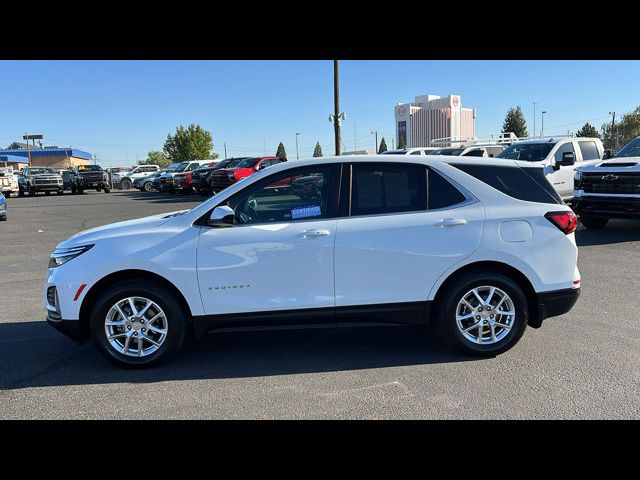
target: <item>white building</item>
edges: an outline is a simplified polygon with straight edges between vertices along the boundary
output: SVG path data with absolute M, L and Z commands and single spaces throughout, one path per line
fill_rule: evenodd
M 395 106 L 395 115 L 397 140 L 396 145 L 402 145 L 402 138 L 406 147 L 425 147 L 432 146 L 431 141 L 438 138 L 451 137 L 467 138 L 475 135 L 475 128 L 476 110 L 469 108 L 462 108 L 460 95 L 450 95 L 444 98 L 434 95 L 422 95 L 415 97 L 414 103 L 400 103 Z M 447 144 L 440 144 L 437 146 L 451 146 Z

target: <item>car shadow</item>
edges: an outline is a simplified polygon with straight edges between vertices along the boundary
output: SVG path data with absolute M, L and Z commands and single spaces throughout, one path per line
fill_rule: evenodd
M 601 245 L 630 242 L 632 242 L 640 240 L 640 221 L 636 220 L 610 220 L 604 228 L 600 229 L 588 229 L 581 225 L 576 232 L 576 243 L 579 247 Z
M 134 191 L 128 190 L 130 191 L 124 191 L 114 192 L 116 195 L 126 197 L 135 200 L 142 200 L 151 203 L 163 203 L 167 204 L 172 203 L 187 203 L 191 202 L 196 203 L 200 203 L 209 198 L 207 197 L 194 194 L 188 195 L 184 195 L 178 192 L 171 194 L 154 191 L 152 192 L 146 192 Z
M 373 327 L 215 333 L 207 335 L 201 342 L 188 342 L 176 356 L 166 363 L 157 367 L 139 370 L 122 368 L 109 361 L 90 343 L 79 345 L 58 333 L 43 321 L 0 324 L 0 360 L 4 368 L 0 372 L 0 390 L 53 386 L 121 383 L 142 383 L 200 379 L 217 379 L 315 373 L 466 361 L 478 361 L 449 347 L 437 336 L 413 327 Z

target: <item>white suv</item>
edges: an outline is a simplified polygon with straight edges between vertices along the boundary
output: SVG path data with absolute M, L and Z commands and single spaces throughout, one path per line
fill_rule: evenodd
M 574 191 L 573 179 L 576 167 L 598 163 L 603 158 L 604 152 L 602 141 L 598 138 L 576 137 L 567 137 L 565 138 L 548 138 L 520 141 L 512 144 L 496 156 L 500 158 L 530 162 L 544 169 L 545 174 L 550 182 L 561 197 L 568 202 L 572 202 Z
M 446 339 L 465 352 L 486 357 L 506 351 L 518 341 L 527 326 L 539 327 L 545 318 L 566 313 L 578 299 L 580 281 L 574 232 L 577 219 L 546 180 L 541 169 L 522 162 L 501 159 L 380 155 L 375 157 L 334 157 L 282 163 L 258 172 L 224 190 L 193 209 L 107 225 L 82 232 L 59 244 L 52 254 L 42 296 L 49 324 L 80 341 L 91 338 L 108 357 L 120 363 L 138 366 L 154 364 L 178 351 L 189 329 L 199 336 L 213 329 L 273 325 L 319 324 L 333 326 L 343 322 L 372 322 L 423 325 L 437 321 Z
M 131 189 L 135 180 L 149 176 L 161 170 L 158 165 L 140 165 L 135 167 L 129 171 L 114 173 L 112 177 L 113 183 L 120 184 L 120 189 L 126 190 Z

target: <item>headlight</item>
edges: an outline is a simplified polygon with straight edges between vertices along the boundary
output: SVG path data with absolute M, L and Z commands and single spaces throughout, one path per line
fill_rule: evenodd
M 74 247 L 62 248 L 54 250 L 50 257 L 49 264 L 49 268 L 54 268 L 64 264 L 92 248 L 93 244 L 89 245 Z
M 581 185 L 582 185 L 583 173 L 579 171 L 575 171 L 574 176 L 574 188 L 579 189 L 580 189 Z
M 234 180 L 235 178 L 233 173 L 228 173 L 227 176 L 229 180 Z

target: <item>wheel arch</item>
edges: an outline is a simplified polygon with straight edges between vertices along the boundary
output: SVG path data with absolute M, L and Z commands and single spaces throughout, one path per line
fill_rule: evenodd
M 526 275 L 512 266 L 501 262 L 493 261 L 480 261 L 468 264 L 461 267 L 449 275 L 443 283 L 438 287 L 433 300 L 433 308 L 432 312 L 435 317 L 438 313 L 438 306 L 441 302 L 444 294 L 451 285 L 457 280 L 470 272 L 481 271 L 496 271 L 502 273 L 515 281 L 522 290 L 526 298 L 530 314 L 529 317 L 528 325 L 537 328 L 540 326 L 537 296 L 533 285 Z
M 188 322 L 191 322 L 192 314 L 190 307 L 184 296 L 178 288 L 171 282 L 164 277 L 156 273 L 144 270 L 134 269 L 129 269 L 110 273 L 94 284 L 87 292 L 82 301 L 79 314 L 79 331 L 81 340 L 88 340 L 90 337 L 90 317 L 92 308 L 100 294 L 110 287 L 122 281 L 129 281 L 139 279 L 154 282 L 159 284 L 173 292 L 180 306 L 185 313 Z

